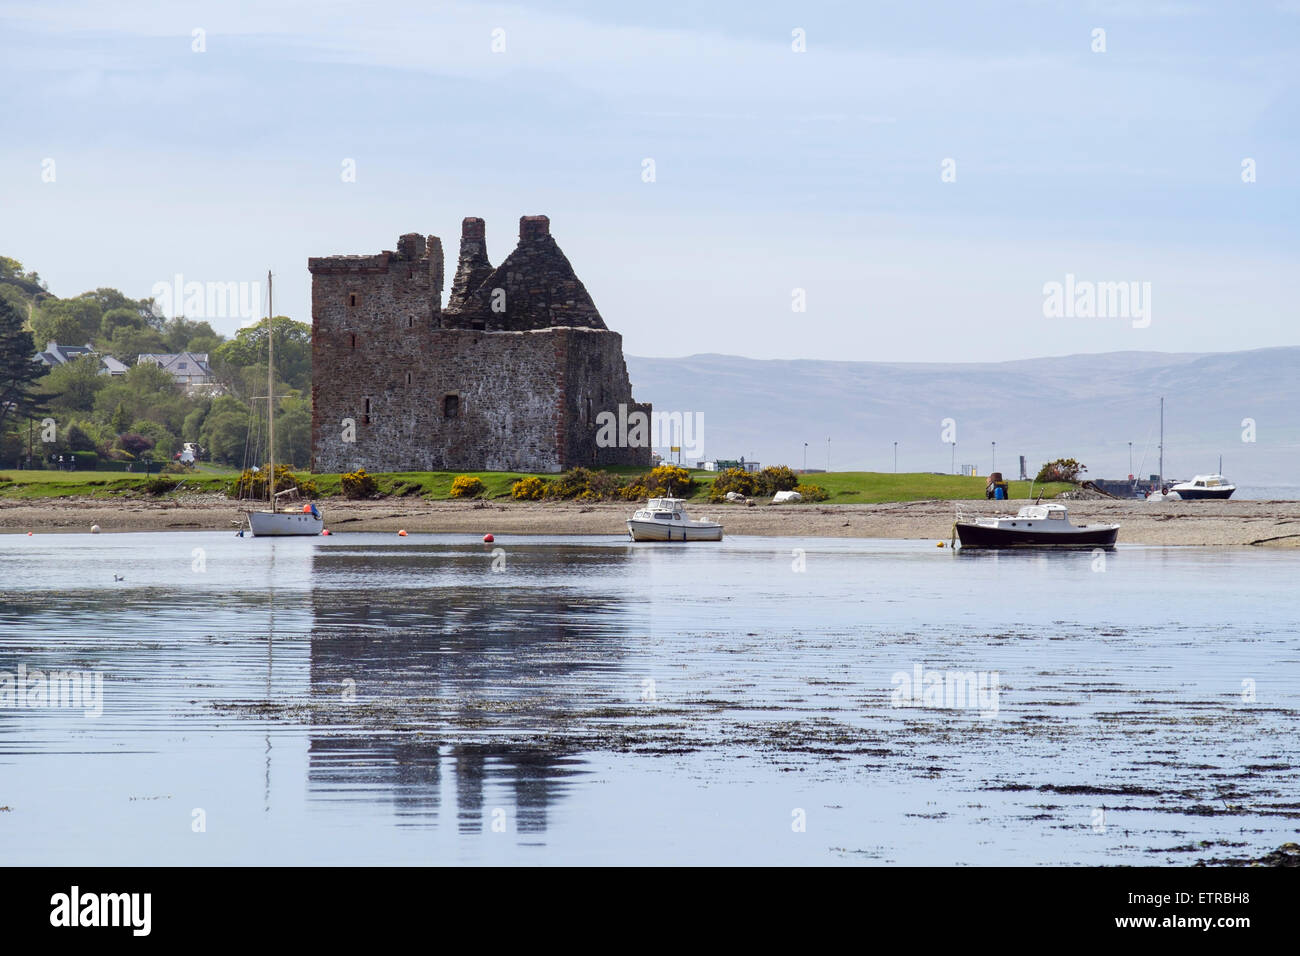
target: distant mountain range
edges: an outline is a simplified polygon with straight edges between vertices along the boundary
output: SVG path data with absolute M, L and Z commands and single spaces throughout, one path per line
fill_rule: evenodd
M 1022 454 L 1032 478 L 1043 461 L 1072 456 L 1086 464 L 1088 477 L 1122 478 L 1129 474 L 1129 441 L 1135 475 L 1158 472 L 1159 400 L 1165 398 L 1165 476 L 1179 478 L 1216 471 L 1222 454 L 1224 473 L 1239 485 L 1300 485 L 1300 346 L 1227 353 L 1186 354 L 1118 352 L 993 363 L 888 363 L 805 360 L 756 360 L 714 353 L 676 358 L 626 357 L 637 400 L 652 402 L 656 412 L 703 413 L 703 458 L 737 458 L 802 467 L 807 442 L 807 467 L 825 469 L 828 459 L 832 470 L 894 470 L 894 442 L 898 441 L 898 470 L 951 472 L 954 449 L 943 441 L 943 419 L 956 421 L 956 465 L 975 465 L 982 476 L 991 469 L 995 441 L 997 470 L 1017 477 Z

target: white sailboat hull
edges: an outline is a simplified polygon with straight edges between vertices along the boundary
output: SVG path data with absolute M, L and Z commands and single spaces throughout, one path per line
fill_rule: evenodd
M 323 516 L 309 512 L 273 512 L 254 511 L 248 513 L 249 525 L 254 536 L 306 536 L 319 535 L 324 527 Z

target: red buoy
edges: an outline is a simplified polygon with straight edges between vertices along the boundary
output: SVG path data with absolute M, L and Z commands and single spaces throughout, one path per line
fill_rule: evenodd
M 327 529 L 323 529 L 321 533 L 323 535 L 329 535 L 332 533 Z
M 483 535 L 483 543 L 494 543 L 494 537 L 491 533 Z
M 398 531 L 398 536 L 407 536 L 407 531 L 403 529 Z

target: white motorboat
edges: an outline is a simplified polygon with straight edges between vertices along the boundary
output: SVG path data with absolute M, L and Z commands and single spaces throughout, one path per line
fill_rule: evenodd
M 1183 500 L 1210 499 L 1229 499 L 1235 490 L 1235 485 L 1226 480 L 1221 474 L 1212 475 L 1196 475 L 1192 480 L 1174 484 L 1170 490 L 1177 493 Z
M 1016 515 L 968 516 L 959 513 L 955 525 L 955 532 L 963 548 L 978 548 L 1063 547 L 1112 548 L 1117 541 L 1119 524 L 1087 525 L 1073 525 L 1064 505 L 1053 503 L 1022 506 Z
M 628 532 L 633 541 L 721 541 L 723 534 L 723 525 L 715 521 L 691 519 L 684 510 L 682 498 L 652 498 L 627 521 Z

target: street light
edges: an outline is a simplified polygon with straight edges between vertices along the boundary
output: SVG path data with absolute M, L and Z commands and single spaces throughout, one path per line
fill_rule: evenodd
M 897 455 L 898 445 L 898 441 L 893 441 L 894 451 L 894 472 L 897 473 L 898 469 Z
M 828 437 L 827 442 L 827 472 L 830 473 L 830 447 L 831 439 L 832 438 Z
M 1132 450 L 1132 441 L 1128 441 L 1129 451 L 1129 476 L 1132 477 L 1133 475 Z
M 807 452 L 809 443 L 805 441 L 803 444 L 804 451 L 803 464 L 803 470 L 806 474 L 807 470 Z
M 996 471 L 996 441 L 992 441 L 992 462 L 991 473 Z
M 956 442 L 955 439 L 952 443 L 952 458 L 951 473 L 955 475 L 956 474 L 955 461 L 955 456 Z

